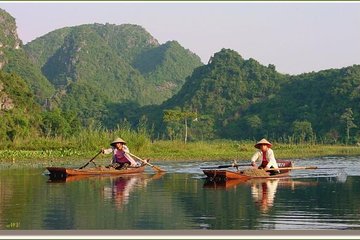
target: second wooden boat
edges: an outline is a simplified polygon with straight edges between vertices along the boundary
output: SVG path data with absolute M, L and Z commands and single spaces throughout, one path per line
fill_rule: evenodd
M 291 170 L 287 169 L 292 167 L 292 162 L 288 160 L 277 160 L 278 166 L 279 166 L 280 172 L 269 171 L 265 172 L 264 170 L 258 169 L 249 169 L 239 170 L 231 171 L 233 170 L 213 169 L 204 169 L 203 171 L 206 176 L 212 180 L 216 180 L 215 181 L 219 180 L 236 179 L 240 179 L 245 180 L 255 178 L 275 178 L 286 177 L 288 176 L 290 171 Z M 282 171 L 281 168 L 285 168 Z

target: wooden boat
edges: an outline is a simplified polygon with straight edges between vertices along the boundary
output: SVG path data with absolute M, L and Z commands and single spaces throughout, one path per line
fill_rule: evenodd
M 49 178 L 48 183 L 64 183 L 80 181 L 85 180 L 93 180 L 97 181 L 107 179 L 111 179 L 124 178 L 128 179 L 133 178 L 147 179 L 151 180 L 155 180 L 162 179 L 160 178 L 166 174 L 164 172 L 158 173 L 151 175 L 143 174 L 143 172 L 139 172 L 139 173 L 126 174 L 118 175 L 113 174 L 111 175 L 83 175 L 85 174 L 77 175 L 71 175 L 64 177 L 54 177 L 54 176 Z
M 142 165 L 138 167 L 129 167 L 126 169 L 117 170 L 113 168 L 100 167 L 90 168 L 77 169 L 58 167 L 47 167 L 47 169 L 50 173 L 50 177 L 57 178 L 62 178 L 70 176 L 91 175 L 116 175 L 133 174 L 145 172 L 144 171 L 146 165 Z
M 203 171 L 206 176 L 211 180 L 216 181 L 222 181 L 230 179 L 240 179 L 244 180 L 256 178 L 277 178 L 286 177 L 289 175 L 290 169 L 287 169 L 292 167 L 292 162 L 288 160 L 277 160 L 277 163 L 279 167 L 280 171 L 281 172 L 275 174 L 271 171 L 267 172 L 264 171 L 259 169 L 253 169 L 254 171 L 258 170 L 263 174 L 255 174 L 254 175 L 252 171 L 246 171 L 252 169 L 239 170 L 233 171 L 229 170 L 209 169 L 204 169 Z M 285 168 L 282 171 L 281 168 Z

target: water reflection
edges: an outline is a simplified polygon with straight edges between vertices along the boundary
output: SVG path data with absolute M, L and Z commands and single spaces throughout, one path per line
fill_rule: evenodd
M 146 182 L 140 180 L 142 179 L 138 176 L 132 176 L 128 177 L 119 177 L 115 179 L 111 179 L 111 185 L 109 186 L 104 186 L 103 191 L 103 195 L 105 199 L 109 199 L 114 200 L 115 206 L 119 209 L 121 209 L 124 204 L 125 206 L 128 202 L 130 193 L 134 190 L 135 187 L 137 182 L 146 186 Z
M 149 182 L 153 180 L 157 180 L 161 178 L 165 173 L 158 173 L 149 177 L 145 175 L 125 175 L 118 177 L 110 179 L 110 184 L 103 187 L 103 194 L 104 200 L 112 201 L 117 209 L 123 209 L 123 207 L 129 203 L 129 197 L 134 190 L 137 189 L 146 188 Z
M 251 184 L 251 194 L 255 203 L 258 207 L 261 212 L 263 213 L 267 213 L 271 208 L 273 206 L 276 193 L 280 179 L 270 179 L 268 180 L 256 181 L 252 181 Z
M 233 189 L 238 187 L 240 185 L 250 185 L 251 195 L 253 200 L 255 204 L 262 213 L 267 213 L 271 208 L 274 204 L 274 201 L 278 186 L 280 181 L 289 182 L 289 181 L 294 182 L 290 180 L 278 179 L 256 179 L 248 180 L 234 179 L 229 180 L 217 182 L 218 181 L 206 181 L 204 185 L 205 188 Z
M 50 174 L 47 182 L 50 183 L 61 183 L 70 182 L 74 182 L 87 179 L 87 180 L 92 179 L 100 179 L 104 178 L 103 176 L 91 175 L 78 175 L 63 177 L 51 177 L 51 175 Z
M 123 209 L 123 207 L 129 203 L 129 198 L 132 192 L 137 189 L 146 188 L 149 182 L 151 181 L 160 179 L 166 173 L 163 172 L 152 175 L 140 174 L 129 174 L 118 176 L 104 175 L 78 175 L 56 178 L 50 176 L 47 182 L 50 183 L 58 183 L 87 182 L 96 182 L 100 183 L 100 190 L 102 198 L 106 201 L 113 203 L 117 209 Z
M 297 186 L 314 186 L 318 184 L 317 181 L 302 180 L 294 180 L 290 178 L 280 178 L 278 179 L 251 179 L 249 180 L 233 179 L 225 181 L 212 181 L 206 180 L 203 186 L 205 188 L 232 190 L 240 187 L 249 186 L 252 199 L 260 213 L 266 214 L 271 210 L 274 205 L 277 192 L 281 189 L 286 188 L 290 188 L 293 192 Z

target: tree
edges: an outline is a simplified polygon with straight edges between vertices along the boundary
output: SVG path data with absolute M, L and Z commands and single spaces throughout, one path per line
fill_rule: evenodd
M 215 123 L 215 121 L 213 117 L 208 115 L 203 115 L 195 118 L 192 122 L 192 131 L 191 131 L 193 138 L 198 139 L 204 140 L 205 139 L 213 139 L 215 135 L 214 129 Z
M 330 140 L 330 142 L 336 144 L 340 136 L 339 132 L 335 129 L 331 129 L 325 136 L 326 143 L 327 142 L 329 138 Z
M 183 111 L 179 109 L 173 109 L 171 110 L 164 110 L 164 115 L 163 119 L 167 124 L 171 123 L 174 124 L 184 121 L 184 142 L 187 143 L 188 135 L 188 119 L 195 118 L 196 118 L 197 114 L 195 112 L 187 111 Z M 175 135 L 174 128 L 167 128 L 168 132 L 173 134 L 174 135 Z
M 340 117 L 342 121 L 343 122 L 345 123 L 346 135 L 346 144 L 348 144 L 350 137 L 350 130 L 351 128 L 355 128 L 358 127 L 354 124 L 353 119 L 354 121 L 353 112 L 351 108 L 346 108 L 344 113 Z
M 70 134 L 71 128 L 69 124 L 65 118 L 63 116 L 60 110 L 58 109 L 54 109 L 56 110 L 45 112 L 44 111 L 43 115 L 41 127 L 42 131 L 45 136 L 53 136 L 51 137 L 58 136 L 67 136 Z
M 293 132 L 295 139 L 298 139 L 300 143 L 302 143 L 307 140 L 311 140 L 313 136 L 313 130 L 310 122 L 306 121 L 294 121 L 293 124 Z

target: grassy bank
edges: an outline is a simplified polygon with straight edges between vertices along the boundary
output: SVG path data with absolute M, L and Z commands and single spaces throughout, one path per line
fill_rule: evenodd
M 249 160 L 256 150 L 254 147 L 254 143 L 250 142 L 224 141 L 198 142 L 185 144 L 182 142 L 161 141 L 153 143 L 148 150 L 142 153 L 139 153 L 154 159 L 163 160 L 245 160 Z M 360 156 L 360 147 L 356 146 L 332 145 L 288 144 L 275 144 L 273 146 L 276 158 L 281 159 L 310 158 L 328 156 Z
M 130 141 L 128 145 L 131 151 L 136 155 L 145 158 L 149 158 L 153 161 L 161 161 L 168 160 L 172 161 L 179 160 L 183 161 L 206 160 L 249 160 L 255 150 L 253 142 L 245 142 L 221 140 L 216 141 L 200 142 L 192 142 L 185 144 L 180 141 L 168 141 L 144 142 L 141 147 L 133 145 Z M 103 147 L 107 147 L 109 145 L 101 142 L 100 146 L 93 146 L 86 149 L 62 148 L 64 147 L 41 150 L 24 150 L 20 149 L 4 150 L 0 150 L 0 162 L 15 162 L 27 160 L 35 160 L 40 161 L 44 160 L 54 162 L 62 160 L 71 161 L 90 159 Z M 334 145 L 321 145 L 299 144 L 295 145 L 287 144 L 280 144 L 274 143 L 273 148 L 277 159 L 309 158 L 327 156 L 360 156 L 360 147 L 356 146 Z M 98 159 L 110 159 L 110 156 L 99 155 Z

